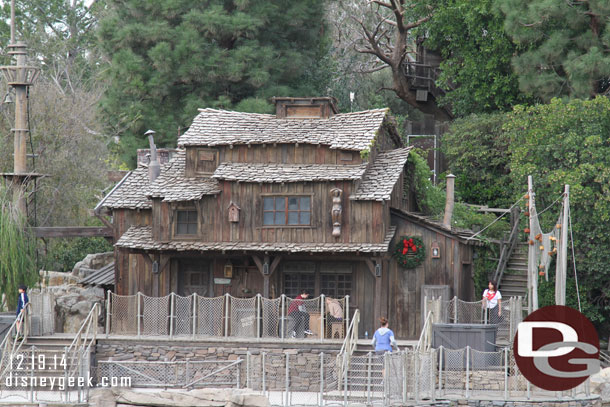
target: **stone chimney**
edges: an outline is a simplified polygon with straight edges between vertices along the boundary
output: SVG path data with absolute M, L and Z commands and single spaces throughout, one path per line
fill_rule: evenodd
M 451 223 L 454 206 L 454 193 L 455 175 L 449 174 L 446 178 L 446 203 L 444 215 L 443 224 L 446 228 L 451 229 Z
M 149 179 L 151 183 L 159 176 L 160 172 L 160 165 L 157 156 L 156 146 L 155 146 L 153 137 L 155 133 L 153 130 L 149 130 L 144 134 L 148 136 L 150 147 L 150 162 L 148 168 Z
M 275 97 L 271 99 L 276 106 L 276 117 L 286 119 L 327 119 L 331 116 L 338 113 L 337 105 L 337 100 L 332 97 L 295 98 L 283 97 Z

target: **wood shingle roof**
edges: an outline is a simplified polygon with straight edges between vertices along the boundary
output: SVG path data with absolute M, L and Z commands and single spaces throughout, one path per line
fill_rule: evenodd
M 275 115 L 235 112 L 208 108 L 200 110 L 189 129 L 178 139 L 178 146 L 191 146 L 202 145 L 207 146 L 249 144 L 297 143 L 329 145 L 333 149 L 355 150 L 360 151 L 369 148 L 388 113 L 388 109 L 379 109 L 334 115 L 327 119 L 279 119 Z
M 402 172 L 410 151 L 413 147 L 406 147 L 382 152 L 378 154 L 374 161 L 366 171 L 356 191 L 350 198 L 354 200 L 373 200 L 382 201 L 390 199 L 392 191 Z
M 387 252 L 390 243 L 395 233 L 395 227 L 390 227 L 383 243 L 324 243 L 302 242 L 297 243 L 283 242 L 210 242 L 195 240 L 175 240 L 167 242 L 155 241 L 152 236 L 152 228 L 148 226 L 133 226 L 120 237 L 115 246 L 136 250 L 185 251 L 260 251 L 320 253 L 356 253 Z
M 212 177 L 220 180 L 263 183 L 302 182 L 343 180 L 356 180 L 361 178 L 366 169 L 366 164 L 354 165 L 307 164 L 289 164 L 224 162 L 219 165 Z
M 134 170 L 127 173 L 119 183 L 103 200 L 101 206 L 113 209 L 149 209 L 153 206 L 151 200 L 146 196 L 149 186 L 148 167 L 139 167 Z
M 200 200 L 203 195 L 214 195 L 220 193 L 220 189 L 216 180 L 209 177 L 185 177 L 185 165 L 186 155 L 184 150 L 179 150 L 172 159 L 161 172 L 159 176 L 152 184 L 146 194 L 152 198 L 162 198 L 167 202 Z

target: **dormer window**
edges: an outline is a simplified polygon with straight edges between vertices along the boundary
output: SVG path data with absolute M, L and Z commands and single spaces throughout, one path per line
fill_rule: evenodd
M 311 196 L 268 196 L 263 198 L 263 226 L 311 226 Z
M 201 174 L 210 174 L 214 172 L 218 164 L 218 151 L 214 149 L 202 148 L 196 149 L 196 158 L 195 169 L 196 173 Z

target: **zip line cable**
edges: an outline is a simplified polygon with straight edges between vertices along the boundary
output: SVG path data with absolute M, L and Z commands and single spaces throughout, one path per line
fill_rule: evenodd
M 522 200 L 525 198 L 522 196 L 503 214 L 494 220 L 478 232 L 471 236 L 467 238 L 465 240 L 469 240 L 473 239 L 484 231 L 490 227 L 505 216 Z
M 549 209 L 553 206 L 560 200 L 562 199 L 564 194 L 562 193 L 556 200 L 544 209 L 541 211 L 537 213 L 537 216 L 541 215 L 543 213 Z

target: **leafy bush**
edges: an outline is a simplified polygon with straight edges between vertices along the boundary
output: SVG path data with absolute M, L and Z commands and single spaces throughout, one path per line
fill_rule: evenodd
M 56 239 L 52 241 L 47 249 L 47 253 L 44 259 L 44 268 L 48 270 L 67 272 L 71 271 L 76 263 L 80 261 L 89 254 L 112 251 L 113 249 L 112 245 L 103 238 L 99 237 L 93 238 L 83 238 L 61 239 Z
M 39 281 L 39 274 L 36 266 L 35 243 L 35 237 L 28 233 L 24 227 L 26 223 L 25 218 L 12 208 L 10 192 L 0 187 L 0 294 L 6 294 L 8 308 L 15 308 L 16 302 L 18 285 L 32 286 Z

